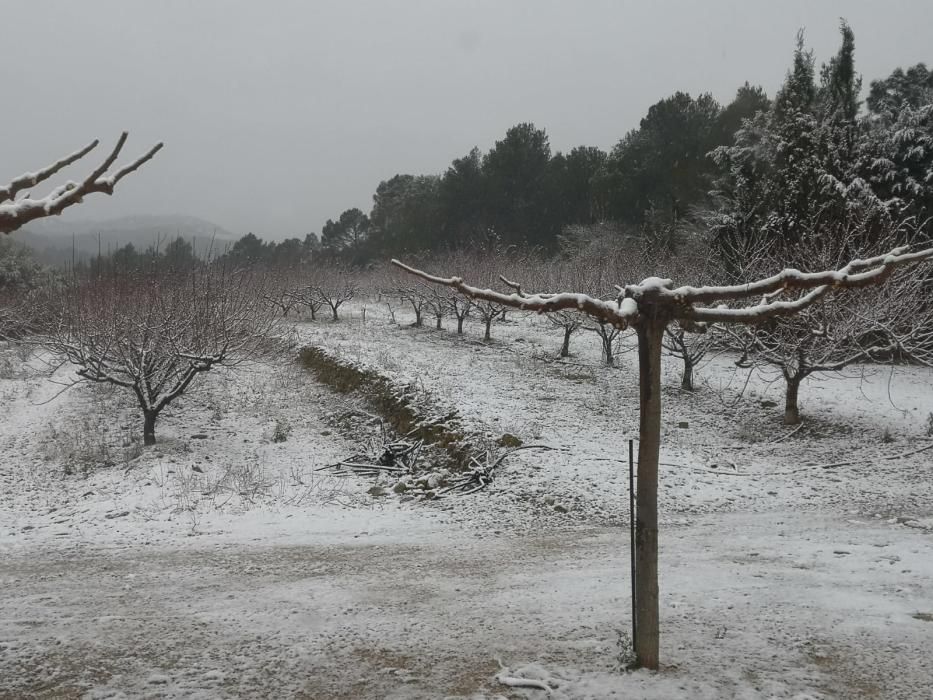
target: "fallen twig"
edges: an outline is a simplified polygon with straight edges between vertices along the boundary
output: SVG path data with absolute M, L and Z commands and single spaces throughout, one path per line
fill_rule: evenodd
M 515 688 L 530 688 L 544 690 L 550 698 L 551 692 L 551 688 L 548 684 L 541 680 L 518 677 L 507 676 L 501 673 L 496 676 L 497 683 Z

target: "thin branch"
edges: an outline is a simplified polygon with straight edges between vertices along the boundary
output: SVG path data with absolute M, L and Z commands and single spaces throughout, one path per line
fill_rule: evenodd
M 26 173 L 16 178 L 8 185 L 0 189 L 0 204 L 14 200 L 18 193 L 27 188 L 31 188 L 43 182 L 64 168 L 82 158 L 99 144 L 99 140 L 96 139 L 86 146 L 36 172 Z

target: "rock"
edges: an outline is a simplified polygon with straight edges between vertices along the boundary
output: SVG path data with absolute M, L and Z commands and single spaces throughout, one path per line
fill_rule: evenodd
M 376 485 L 370 488 L 367 492 L 370 495 L 374 497 L 381 497 L 387 495 L 387 491 L 384 487 Z
M 505 433 L 497 440 L 497 444 L 502 447 L 512 449 L 522 446 L 523 442 L 520 438 L 510 433 Z
M 197 433 L 199 434 L 194 434 L 190 436 L 192 440 L 193 439 L 201 440 L 209 438 L 208 437 L 208 435 L 204 433 Z
M 333 433 L 329 430 L 324 430 L 320 432 L 321 437 L 322 436 L 329 436 Z
M 553 510 L 558 513 L 562 513 L 563 514 L 568 512 L 568 508 L 564 506 L 561 504 L 556 504 L 553 506 Z
M 552 506 L 555 504 L 555 499 L 554 497 L 549 495 L 550 496 L 545 496 L 544 500 L 545 504 Z
M 774 408 L 778 406 L 777 402 L 770 400 L 763 399 L 759 403 L 760 406 L 764 408 Z
M 689 428 L 689 422 L 687 421 L 681 421 L 677 423 L 678 427 L 679 428 L 684 429 Z
M 105 514 L 105 519 L 113 519 L 128 516 L 130 511 L 120 511 L 118 512 L 114 512 Z
M 400 494 L 407 492 L 409 487 L 407 483 L 403 481 L 399 481 L 394 485 L 392 489 L 395 493 Z

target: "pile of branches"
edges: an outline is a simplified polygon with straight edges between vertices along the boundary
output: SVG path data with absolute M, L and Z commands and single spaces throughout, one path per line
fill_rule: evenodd
M 314 471 L 327 470 L 338 476 L 358 475 L 375 477 L 380 475 L 399 476 L 413 473 L 423 446 L 423 440 L 412 442 L 402 440 L 388 441 L 384 425 L 381 442 L 374 439 L 370 440 L 370 450 L 354 454 L 338 462 L 320 467 Z
M 383 424 L 381 439 L 373 438 L 369 440 L 369 450 L 353 454 L 338 462 L 320 467 L 314 471 L 328 471 L 337 476 L 357 476 L 400 479 L 415 473 L 424 440 L 410 442 L 404 439 L 390 440 Z M 529 449 L 555 449 L 544 445 L 529 445 L 518 447 L 497 455 L 486 449 L 484 462 L 470 456 L 470 470 L 460 473 L 436 492 L 434 498 L 456 495 L 464 496 L 479 492 L 493 482 L 499 468 L 508 456 L 520 450 Z
M 529 445 L 515 448 L 495 457 L 488 449 L 485 454 L 485 462 L 481 462 L 474 457 L 469 457 L 472 468 L 446 487 L 438 491 L 437 497 L 443 497 L 449 495 L 459 495 L 464 496 L 479 492 L 491 484 L 496 476 L 496 471 L 508 456 L 518 451 L 526 449 L 539 449 L 548 450 L 555 449 L 544 445 Z

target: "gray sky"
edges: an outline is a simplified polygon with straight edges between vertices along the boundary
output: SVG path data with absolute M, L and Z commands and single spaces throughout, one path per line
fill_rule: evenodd
M 0 83 L 3 87 L 0 180 L 41 166 L 97 137 L 109 145 L 123 128 L 131 131 L 126 155 L 134 157 L 160 139 L 167 145 L 142 171 L 122 182 L 113 199 L 98 196 L 74 211 L 77 218 L 107 218 L 130 214 L 187 214 L 206 218 L 240 235 L 250 230 L 268 238 L 300 236 L 354 205 L 368 212 L 377 183 L 399 172 L 439 173 L 475 145 L 485 151 L 513 124 L 530 120 L 547 129 L 554 152 L 585 143 L 608 149 L 641 119 L 650 104 L 676 91 L 709 92 L 726 103 L 743 81 L 761 84 L 773 95 L 789 66 L 797 28 L 804 27 L 819 64 L 839 46 L 838 18 L 845 15 L 856 33 L 857 67 L 867 83 L 901 65 L 933 61 L 931 0 L 827 0 L 565 1 L 525 0 L 397 1 L 81 0 L 2 1 Z

